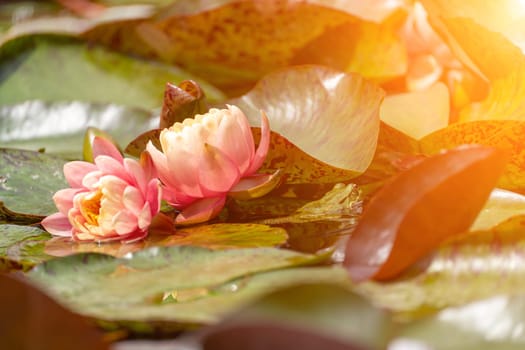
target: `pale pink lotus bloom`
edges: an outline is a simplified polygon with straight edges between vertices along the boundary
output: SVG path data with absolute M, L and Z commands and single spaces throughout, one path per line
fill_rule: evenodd
M 59 236 L 69 236 L 78 241 L 105 241 L 118 240 L 128 243 L 142 239 L 148 234 L 148 230 L 153 218 L 160 210 L 161 193 L 160 184 L 148 153 L 144 153 L 140 162 L 128 158 L 124 159 L 116 147 L 111 142 L 96 136 L 93 142 L 94 164 L 82 161 L 73 161 L 64 165 L 64 174 L 71 188 L 59 190 L 53 197 L 55 203 L 59 212 L 46 217 L 41 224 L 51 234 Z
M 254 174 L 262 165 L 267 155 L 270 139 L 270 131 L 268 119 L 262 111 L 261 120 L 261 140 L 256 151 L 254 141 L 248 120 L 242 111 L 236 106 L 228 105 L 226 109 L 210 109 L 208 113 L 186 119 L 181 123 L 177 122 L 169 128 L 163 129 L 160 135 L 161 152 L 150 141 L 146 148 L 150 155 L 163 185 L 163 197 L 169 204 L 182 211 L 174 221 L 179 224 L 188 224 L 206 221 L 217 215 L 223 207 L 227 194 L 248 192 L 253 188 L 265 188 L 257 191 L 257 196 L 267 194 L 277 183 L 274 176 Z M 268 187 L 264 185 L 272 181 Z

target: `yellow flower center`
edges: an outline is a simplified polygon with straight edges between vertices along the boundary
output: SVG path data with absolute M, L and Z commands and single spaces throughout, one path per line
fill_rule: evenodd
M 95 226 L 98 226 L 98 219 L 100 211 L 101 205 L 102 191 L 98 190 L 87 195 L 81 200 L 81 206 L 80 208 L 82 215 L 85 219 L 87 224 Z

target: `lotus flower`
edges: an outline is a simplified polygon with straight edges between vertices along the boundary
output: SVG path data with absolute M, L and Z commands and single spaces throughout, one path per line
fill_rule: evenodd
M 227 109 L 211 109 L 208 113 L 185 119 L 182 123 L 177 122 L 169 128 L 162 130 L 160 136 L 161 152 L 150 141 L 146 148 L 151 156 L 163 186 L 163 197 L 169 204 L 182 211 L 174 221 L 179 224 L 188 224 L 206 221 L 218 214 L 224 205 L 227 194 L 242 197 L 248 193 L 253 197 L 264 195 L 276 186 L 278 182 L 276 174 L 270 175 L 253 175 L 261 166 L 268 152 L 270 136 L 269 122 L 263 111 L 261 118 L 261 140 L 256 151 L 250 126 L 244 113 L 237 106 L 227 106 Z
M 96 136 L 93 141 L 93 148 L 94 164 L 82 161 L 75 161 L 65 164 L 64 169 L 65 176 L 71 188 L 59 190 L 53 198 L 59 212 L 46 217 L 42 222 L 42 226 L 53 235 L 62 236 L 69 236 L 78 241 L 101 241 L 120 240 L 128 243 L 142 239 L 146 236 L 153 217 L 159 212 L 161 196 L 160 183 L 156 177 L 149 156 L 145 152 L 141 158 L 141 163 L 133 159 L 124 159 L 118 150 L 111 142 Z

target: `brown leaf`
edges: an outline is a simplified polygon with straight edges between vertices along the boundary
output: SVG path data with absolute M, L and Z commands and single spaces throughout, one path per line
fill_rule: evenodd
M 161 129 L 170 127 L 172 125 L 176 122 L 181 122 L 187 118 L 192 118 L 197 114 L 202 114 L 208 111 L 204 93 L 200 86 L 196 82 L 189 80 L 185 80 L 177 86 L 167 82 L 164 96 L 163 105 L 161 113 L 159 128 Z
M 357 281 L 373 278 L 380 280 L 392 278 L 437 247 L 444 240 L 467 230 L 475 219 L 496 183 L 506 163 L 505 152 L 494 148 L 478 146 L 467 146 L 454 149 L 434 156 L 423 161 L 395 177 L 386 185 L 376 193 L 365 208 L 363 215 L 347 244 L 345 263 L 352 278 Z
M 0 274 L 0 289 L 2 293 L 2 316 L 0 320 L 0 328 L 2 336 L 2 347 L 6 349 L 80 349 L 92 350 L 109 349 L 109 344 L 103 340 L 102 334 L 91 325 L 83 318 L 73 313 L 24 280 L 7 275 Z

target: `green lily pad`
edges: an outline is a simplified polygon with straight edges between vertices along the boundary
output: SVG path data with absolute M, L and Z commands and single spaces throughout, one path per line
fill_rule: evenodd
M 0 271 L 4 270 L 21 269 L 26 270 L 35 265 L 51 258 L 52 257 L 44 253 L 44 243 L 52 237 L 46 232 L 36 227 L 13 225 L 0 225 Z
M 276 291 L 243 308 L 220 324 L 205 331 L 203 339 L 206 348 L 219 349 L 211 344 L 220 344 L 225 348 L 268 348 L 291 349 L 295 348 L 306 349 L 384 349 L 391 334 L 393 323 L 389 313 L 375 307 L 362 297 L 353 293 L 340 282 L 330 284 L 310 284 L 294 286 Z M 294 336 L 299 331 L 300 337 Z M 312 340 L 317 346 L 312 345 Z
M 432 316 L 414 322 L 403 328 L 397 335 L 401 338 L 421 342 L 433 349 L 466 350 L 487 350 L 491 349 L 514 350 L 522 349 L 525 343 L 525 336 L 522 331 L 523 323 L 523 315 L 525 311 L 525 296 L 521 294 L 515 296 L 503 295 L 466 304 L 461 306 L 448 308 Z
M 126 145 L 135 135 L 150 129 L 158 124 L 158 117 L 146 110 L 110 104 L 97 104 L 81 102 L 57 102 L 27 101 L 18 105 L 0 107 L 0 146 L 15 148 L 35 150 L 45 149 L 46 153 L 57 153 L 72 159 L 80 159 L 82 155 L 83 140 L 87 127 L 94 127 L 106 131 L 121 145 Z
M 42 286 L 67 306 L 84 315 L 108 321 L 134 321 L 138 322 L 159 321 L 183 325 L 215 322 L 224 313 L 229 312 L 253 296 L 277 287 L 297 282 L 338 280 L 345 279 L 346 275 L 342 269 L 320 268 L 319 272 L 314 268 L 303 268 L 303 273 L 289 269 L 259 274 L 263 272 L 319 262 L 321 257 L 272 248 L 244 249 L 215 251 L 189 246 L 180 247 L 152 248 L 128 255 L 120 259 L 100 254 L 79 254 L 49 261 L 37 266 L 28 274 L 30 279 Z
M 68 187 L 64 177 L 62 168 L 66 161 L 58 157 L 37 152 L 12 149 L 4 149 L 0 148 L 0 200 L 7 209 L 13 212 L 13 215 L 20 214 L 29 214 L 41 216 L 47 216 L 57 211 L 53 201 L 52 197 L 57 190 Z
M 224 96 L 209 84 L 175 67 L 146 61 L 119 54 L 100 47 L 91 47 L 80 41 L 66 37 L 28 36 L 13 40 L 3 45 L 0 57 L 0 105 L 15 104 L 29 100 L 40 99 L 48 102 L 57 101 L 79 100 L 88 102 L 113 103 L 134 107 L 153 108 L 162 106 L 163 89 L 167 81 L 177 83 L 183 80 L 194 79 L 199 82 L 210 100 L 220 99 Z
M 176 233 L 161 241 L 161 245 L 188 245 L 199 246 L 214 249 L 241 248 L 271 247 L 280 245 L 286 242 L 288 236 L 285 230 L 281 228 L 258 224 L 232 224 L 224 223 L 222 224 L 204 225 L 193 227 L 177 229 Z
M 129 253 L 152 247 L 181 246 L 190 245 L 213 249 L 253 248 L 262 247 L 274 247 L 284 244 L 288 237 L 286 231 L 281 228 L 258 224 L 248 224 L 220 223 L 221 224 L 202 225 L 177 229 L 174 234 L 166 236 L 152 232 L 143 240 L 127 244 L 123 244 L 119 242 L 106 242 L 102 244 L 94 242 L 76 242 L 67 237 L 57 237 L 45 242 L 45 252 L 53 256 L 66 256 L 78 253 L 101 253 L 118 257 L 122 257 Z

